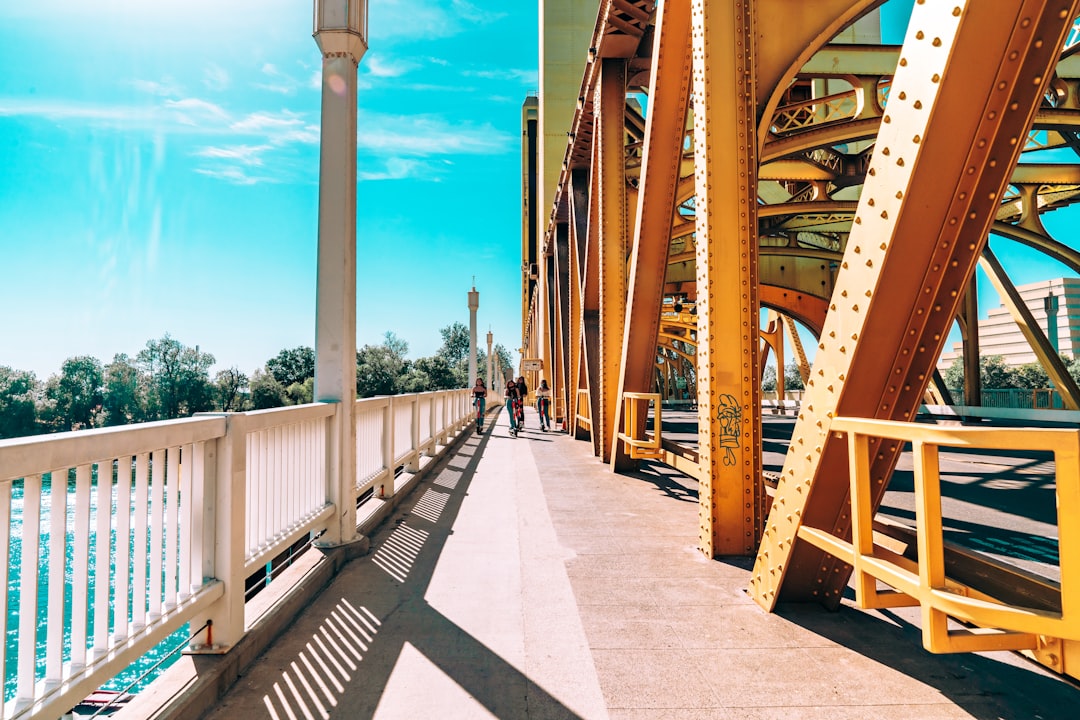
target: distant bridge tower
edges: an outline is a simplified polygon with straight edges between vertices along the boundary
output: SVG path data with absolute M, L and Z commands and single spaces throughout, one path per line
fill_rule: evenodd
M 475 385 L 477 374 L 477 339 L 476 316 L 479 304 L 479 294 L 476 290 L 474 285 L 472 289 L 468 294 L 468 303 L 470 314 L 470 338 L 468 372 L 468 383 L 470 387 Z

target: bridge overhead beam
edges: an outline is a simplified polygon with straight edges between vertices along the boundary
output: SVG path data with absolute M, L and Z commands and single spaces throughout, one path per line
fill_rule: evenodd
M 690 5 L 685 2 L 664 3 L 657 12 L 652 64 L 653 73 L 650 86 L 638 197 L 633 224 L 625 326 L 620 358 L 617 399 L 627 392 L 650 393 L 654 380 L 655 356 L 677 190 L 683 155 L 684 134 L 689 100 L 690 60 Z M 625 469 L 631 462 L 617 436 L 621 428 L 623 404 L 617 401 L 610 457 L 614 469 Z M 634 437 L 642 437 L 643 428 L 632 429 Z
M 763 516 L 760 450 L 760 392 L 757 374 L 759 349 L 757 275 L 756 91 L 753 77 L 754 3 L 725 0 L 692 0 L 692 68 L 694 107 L 697 272 L 699 452 L 702 480 L 700 491 L 700 548 L 708 557 L 752 554 L 757 547 Z
M 769 610 L 780 600 L 815 600 L 837 606 L 852 568 L 800 537 L 800 527 L 818 528 L 839 537 L 851 537 L 847 445 L 829 432 L 834 416 L 910 420 L 919 404 L 997 212 L 999 200 L 1018 159 L 1069 26 L 1077 12 L 1077 1 L 1058 0 L 1049 2 L 983 3 L 928 3 L 915 5 L 880 133 L 823 330 L 822 340 L 751 579 L 750 595 Z M 899 442 L 882 441 L 870 444 L 871 513 L 877 509 L 899 454 Z

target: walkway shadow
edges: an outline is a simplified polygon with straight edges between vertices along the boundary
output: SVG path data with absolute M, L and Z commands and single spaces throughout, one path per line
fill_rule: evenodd
M 952 703 L 979 720 L 999 720 L 1003 718 L 1075 718 L 1080 696 L 1080 688 L 1067 680 L 1051 676 L 1033 663 L 1014 655 L 1009 658 L 1017 664 L 996 659 L 993 654 L 973 654 L 934 655 L 923 650 L 921 629 L 894 611 L 867 612 L 844 606 L 836 613 L 813 604 L 780 604 L 775 612 L 778 616 L 938 690 Z
M 249 689 L 263 693 L 259 717 L 276 719 L 288 717 L 373 718 L 391 681 L 398 687 L 425 681 L 393 674 L 404 653 L 416 651 L 496 718 L 579 718 L 576 713 L 479 640 L 429 604 L 425 598 L 432 576 L 491 437 L 498 414 L 488 417 L 483 434 L 472 434 L 455 453 L 442 460 L 373 538 L 373 553 L 350 564 L 274 647 L 268 650 L 248 680 Z M 430 700 L 434 688 L 407 687 L 406 691 Z M 238 707 L 230 714 L 228 695 L 217 718 L 253 709 Z

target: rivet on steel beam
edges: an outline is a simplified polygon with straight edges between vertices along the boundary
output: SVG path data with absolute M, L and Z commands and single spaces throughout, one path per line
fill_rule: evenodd
M 876 176 L 876 169 L 872 167 L 871 167 L 868 172 L 868 174 L 872 176 Z
M 882 149 L 882 153 L 885 157 L 890 155 L 890 151 L 888 147 L 883 147 Z M 888 116 L 886 115 L 884 119 L 887 123 L 888 121 Z
M 899 61 L 899 65 L 902 67 L 906 67 L 908 63 L 907 62 L 906 58 L 902 57 L 901 57 Z
M 933 83 L 937 83 L 940 82 L 940 74 L 936 73 L 932 76 L 932 78 L 931 79 Z
M 914 108 L 916 109 L 920 109 L 923 107 L 921 101 L 917 100 L 916 100 L 914 104 Z
M 903 100 L 907 99 L 906 98 L 906 93 L 902 91 L 898 93 L 898 99 Z
M 861 224 L 862 222 L 860 217 L 856 216 L 854 220 L 855 224 Z
M 960 6 L 956 6 L 951 14 L 955 17 L 959 17 L 962 11 Z

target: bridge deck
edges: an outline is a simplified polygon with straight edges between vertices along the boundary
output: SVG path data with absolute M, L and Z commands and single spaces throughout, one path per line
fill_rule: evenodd
M 697 483 L 664 470 L 649 469 L 631 476 L 612 475 L 592 457 L 587 444 L 538 431 L 535 414 L 518 440 L 508 437 L 504 413 L 493 430 L 472 438 L 425 480 L 374 537 L 371 554 L 350 564 L 220 703 L 211 719 L 315 717 L 351 718 L 677 718 L 829 718 L 1075 717 L 1080 689 L 1009 653 L 934 657 L 922 650 L 915 616 L 908 611 L 862 612 L 846 604 L 835 614 L 815 606 L 784 607 L 778 614 L 766 615 L 746 596 L 749 560 L 708 561 L 697 552 Z

